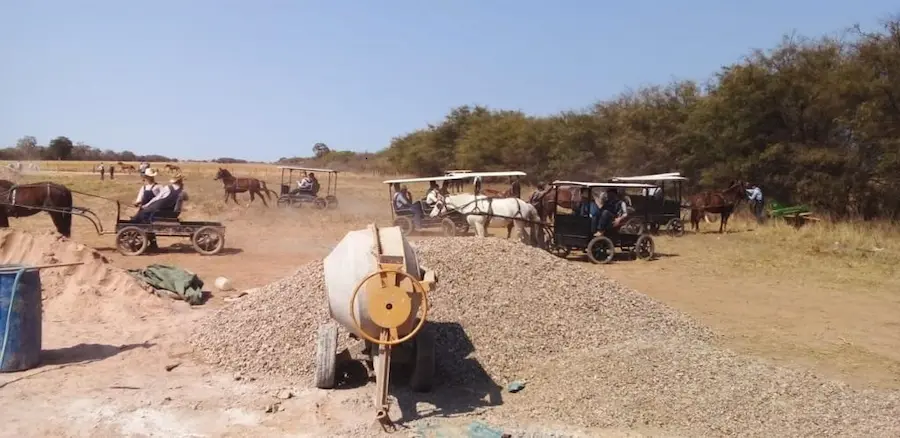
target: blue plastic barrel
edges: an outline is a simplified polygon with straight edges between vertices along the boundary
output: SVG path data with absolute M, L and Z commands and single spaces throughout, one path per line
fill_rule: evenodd
M 42 328 L 42 313 L 41 284 L 39 270 L 23 265 L 0 265 L 0 372 L 11 372 L 32 369 L 40 363 Z

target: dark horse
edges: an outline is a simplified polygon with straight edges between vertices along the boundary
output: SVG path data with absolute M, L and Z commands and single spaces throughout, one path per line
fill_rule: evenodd
M 732 181 L 727 189 L 720 191 L 706 191 L 690 196 L 688 200 L 691 210 L 691 223 L 693 231 L 699 231 L 699 222 L 707 213 L 720 214 L 721 218 L 719 234 L 725 232 L 728 219 L 742 199 L 747 198 L 746 187 L 746 183 L 739 181 Z
M 255 178 L 249 177 L 234 177 L 227 169 L 219 168 L 214 180 L 222 180 L 224 186 L 225 196 L 225 203 L 230 198 L 237 204 L 236 194 L 239 193 L 249 192 L 250 196 L 250 203 L 254 202 L 255 196 L 258 194 L 264 205 L 268 207 L 266 200 L 267 195 L 271 200 L 271 195 L 278 196 L 275 192 L 267 188 L 266 183 Z
M 556 213 L 557 205 L 564 208 L 571 209 L 575 209 L 580 202 L 580 187 L 570 187 L 566 188 L 562 187 L 558 189 L 551 187 L 546 189 L 542 195 L 532 202 L 538 212 L 542 222 L 553 221 Z
M 0 227 L 5 228 L 9 227 L 9 217 L 28 217 L 43 211 L 47 212 L 51 217 L 58 232 L 66 237 L 71 237 L 73 197 L 71 191 L 65 186 L 50 182 L 42 182 L 18 185 L 8 180 L 0 180 Z

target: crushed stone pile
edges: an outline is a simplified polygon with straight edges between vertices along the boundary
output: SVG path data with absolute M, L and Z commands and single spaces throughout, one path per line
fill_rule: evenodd
M 525 380 L 527 388 L 516 394 L 503 393 L 503 403 L 492 410 L 492 415 L 559 422 L 582 427 L 620 427 L 663 431 L 691 436 L 726 435 L 756 436 L 837 435 L 900 436 L 900 405 L 895 392 L 860 392 L 843 385 L 738 356 L 711 343 L 715 335 L 685 315 L 603 276 L 596 268 L 558 259 L 543 251 L 501 239 L 437 238 L 414 242 L 422 263 L 438 273 L 439 287 L 431 296 L 432 308 L 429 318 L 437 335 L 439 391 L 488 383 L 496 387 L 513 380 Z M 308 379 L 314 370 L 315 338 L 318 325 L 329 320 L 325 296 L 321 261 L 307 264 L 290 277 L 264 287 L 208 317 L 191 340 L 202 360 L 235 370 Z
M 153 289 L 138 281 L 127 272 L 112 265 L 102 254 L 91 248 L 64 237 L 54 231 L 34 232 L 3 228 L 0 232 L 0 263 L 38 265 L 82 262 L 82 265 L 62 268 L 46 269 L 41 271 L 43 307 L 47 320 L 77 323 L 117 324 L 126 327 L 135 320 L 155 315 L 162 315 L 172 312 L 170 300 L 160 298 L 153 294 Z
M 323 262 L 316 261 L 304 265 L 292 275 L 257 289 L 243 298 L 205 318 L 190 341 L 203 361 L 252 375 L 272 374 L 291 377 L 311 376 L 314 371 L 315 343 L 318 326 L 330 320 L 324 287 Z M 348 339 L 342 333 L 341 340 Z

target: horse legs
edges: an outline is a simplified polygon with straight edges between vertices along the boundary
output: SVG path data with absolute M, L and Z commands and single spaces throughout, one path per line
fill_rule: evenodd
M 695 231 L 699 233 L 699 225 L 701 213 L 701 211 L 696 209 L 691 209 L 691 217 L 690 215 L 691 227 L 692 231 Z
M 225 191 L 225 195 L 224 202 L 226 205 L 231 194 L 227 191 Z
M 730 215 L 729 213 L 723 211 L 721 214 L 720 228 L 719 233 L 724 233 L 726 229 L 727 225 L 727 222 Z
M 474 227 L 477 237 L 486 237 L 485 220 L 484 216 L 473 215 L 469 215 L 467 219 L 470 225 Z
M 235 204 L 240 205 L 237 200 L 236 197 L 237 192 L 233 192 L 230 194 L 231 198 Z
M 67 238 L 71 237 L 72 217 L 71 213 L 52 212 L 48 212 L 58 232 Z
M 505 238 L 509 239 L 511 236 L 512 230 L 515 224 L 517 225 L 517 231 L 521 232 L 521 226 L 515 223 L 517 222 L 515 221 L 508 221 L 510 222 L 506 225 L 507 231 L 507 237 Z
M 263 203 L 265 207 L 269 207 L 266 200 L 266 193 L 264 192 L 258 192 L 259 196 Z
M 8 216 L 5 208 L 0 208 L 0 228 L 7 228 L 10 226 Z

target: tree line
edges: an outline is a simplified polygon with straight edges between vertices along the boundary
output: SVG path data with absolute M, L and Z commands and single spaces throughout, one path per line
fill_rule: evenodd
M 805 203 L 838 216 L 881 217 L 897 218 L 900 213 L 900 20 L 887 20 L 879 32 L 867 33 L 855 26 L 840 37 L 809 38 L 787 37 L 773 51 L 754 51 L 741 62 L 721 68 L 705 85 L 687 80 L 625 92 L 611 100 L 596 102 L 588 111 L 569 111 L 549 117 L 532 117 L 521 112 L 466 106 L 455 108 L 441 122 L 393 139 L 382 154 L 396 171 L 421 175 L 437 175 L 450 168 L 489 170 L 519 169 L 527 172 L 532 180 L 609 178 L 613 176 L 679 171 L 690 179 L 689 189 L 724 188 L 732 179 L 758 183 L 768 198 L 784 203 Z
M 0 160 L 18 161 L 41 160 L 54 160 L 126 162 L 146 161 L 151 162 L 177 162 L 177 159 L 155 154 L 147 155 L 139 155 L 127 150 L 119 152 L 111 150 L 102 150 L 80 142 L 74 143 L 68 137 L 60 136 L 52 139 L 47 146 L 40 145 L 34 136 L 24 136 L 18 140 L 15 146 L 0 149 Z

